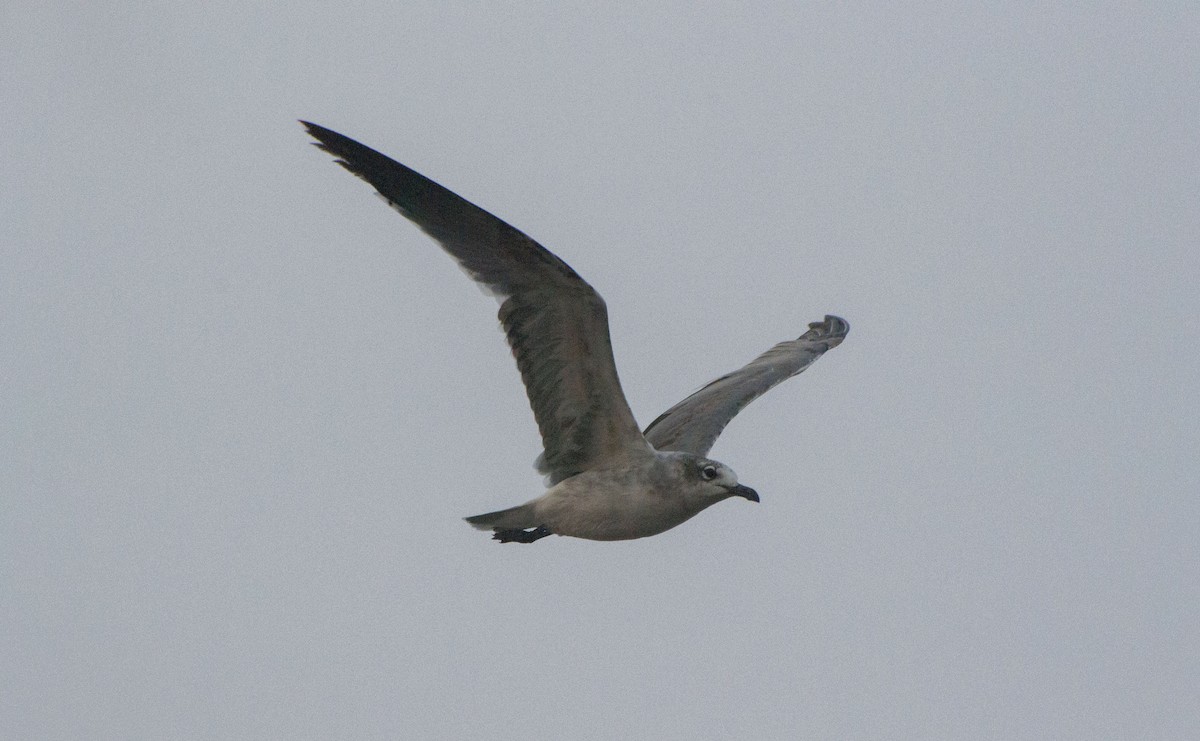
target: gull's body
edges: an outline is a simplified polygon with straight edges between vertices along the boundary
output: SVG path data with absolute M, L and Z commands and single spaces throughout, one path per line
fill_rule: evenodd
M 758 502 L 755 491 L 739 484 L 732 469 L 705 456 L 725 426 L 744 406 L 781 381 L 799 373 L 846 336 L 847 322 L 829 315 L 796 340 L 780 343 L 741 369 L 711 382 L 660 416 L 643 433 L 639 429 L 622 392 L 613 359 L 604 300 L 563 261 L 514 228 L 407 167 L 338 133 L 304 122 L 310 134 L 348 170 L 371 184 L 388 202 L 438 242 L 468 275 L 500 299 L 499 318 L 506 332 L 543 439 L 544 451 L 536 464 L 551 485 L 543 495 L 517 507 L 467 518 L 476 528 L 493 530 L 498 541 L 532 542 L 551 533 L 604 541 L 651 536 L 676 526 L 717 502 L 735 495 Z

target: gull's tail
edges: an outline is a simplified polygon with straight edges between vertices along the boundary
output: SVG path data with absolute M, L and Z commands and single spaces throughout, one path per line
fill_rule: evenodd
M 531 502 L 511 508 L 464 518 L 470 524 L 474 527 L 481 530 L 520 530 L 537 527 L 539 523 L 534 521 L 534 509 Z

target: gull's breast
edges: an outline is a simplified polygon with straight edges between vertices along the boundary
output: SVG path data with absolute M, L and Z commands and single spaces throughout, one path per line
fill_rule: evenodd
M 585 472 L 559 483 L 536 501 L 535 510 L 539 522 L 556 534 L 600 541 L 633 539 L 655 535 L 682 523 L 703 509 L 690 506 L 679 491 L 661 485 L 653 486 L 635 472 L 604 470 Z

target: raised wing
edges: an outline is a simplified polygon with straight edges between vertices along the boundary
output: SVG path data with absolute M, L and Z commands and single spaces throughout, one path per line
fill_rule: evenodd
M 802 372 L 826 352 L 842 342 L 849 330 L 848 322 L 838 317 L 827 314 L 824 321 L 811 323 L 807 332 L 795 340 L 779 343 L 742 368 L 716 379 L 672 407 L 657 418 L 644 431 L 645 438 L 657 449 L 689 452 L 699 455 L 706 455 L 729 421 L 751 402 L 779 383 Z
M 439 243 L 472 279 L 483 285 L 501 301 L 499 315 L 526 389 L 543 440 L 544 452 L 538 460 L 538 469 L 554 483 L 589 469 L 653 454 L 633 417 L 619 383 L 610 342 L 606 306 L 601 296 L 564 262 L 523 233 L 411 169 L 347 137 L 311 123 L 301 121 L 322 149 L 334 155 L 343 167 L 372 185 L 391 205 Z

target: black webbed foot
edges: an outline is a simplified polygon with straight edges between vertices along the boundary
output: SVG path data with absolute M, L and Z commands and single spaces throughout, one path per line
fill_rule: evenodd
M 544 526 L 539 526 L 531 530 L 515 529 L 496 529 L 492 538 L 502 543 L 512 542 L 525 543 L 532 543 L 539 539 L 553 534 L 549 529 Z

